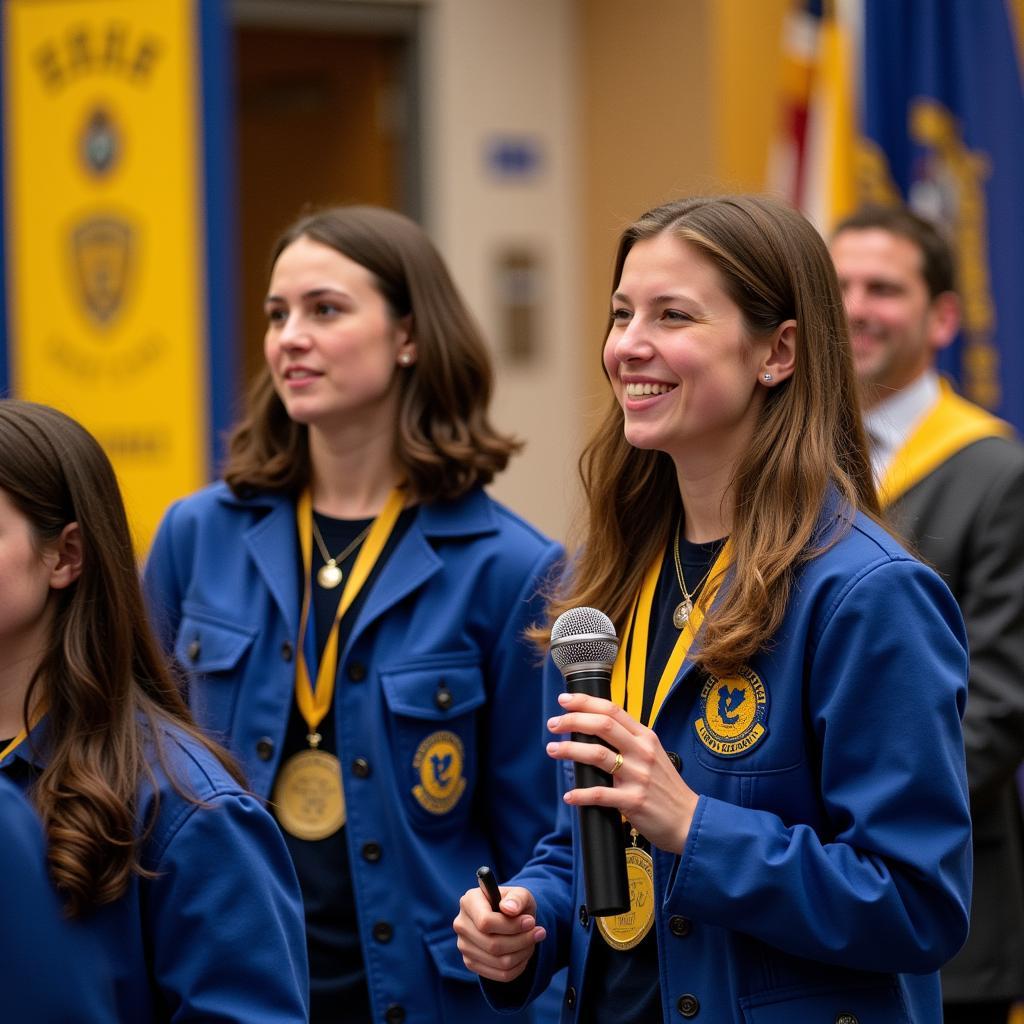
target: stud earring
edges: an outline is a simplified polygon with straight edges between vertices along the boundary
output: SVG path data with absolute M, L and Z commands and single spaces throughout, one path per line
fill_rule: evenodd
M 773 378 L 772 374 L 766 372 L 763 375 L 763 380 L 766 382 L 772 382 Z
M 398 358 L 399 364 L 403 366 L 409 366 L 411 363 L 411 355 L 408 353 L 401 353 Z

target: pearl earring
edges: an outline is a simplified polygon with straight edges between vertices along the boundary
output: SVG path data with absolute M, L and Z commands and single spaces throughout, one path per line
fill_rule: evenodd
M 401 353 L 398 358 L 400 365 L 405 366 L 410 365 L 411 361 L 411 355 L 408 353 Z
M 771 382 L 773 379 L 772 374 L 766 372 L 763 375 L 763 380 L 766 382 Z

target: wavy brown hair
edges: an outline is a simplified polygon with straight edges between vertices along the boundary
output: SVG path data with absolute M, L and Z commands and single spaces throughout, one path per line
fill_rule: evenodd
M 717 676 L 731 675 L 768 643 L 782 621 L 796 568 L 828 542 L 821 532 L 823 503 L 830 485 L 836 488 L 847 514 L 858 508 L 877 519 L 879 512 L 858 404 L 844 308 L 833 266 L 823 240 L 802 215 L 774 200 L 752 196 L 682 199 L 652 209 L 622 233 L 616 257 L 612 291 L 619 283 L 626 257 L 635 244 L 667 232 L 696 249 L 717 268 L 726 291 L 740 309 L 751 336 L 765 335 L 792 318 L 798 325 L 794 374 L 768 391 L 750 446 L 735 470 L 732 538 L 736 569 L 733 582 L 704 622 L 698 661 Z M 580 472 L 589 511 L 581 548 L 568 588 L 550 604 L 550 619 L 570 607 L 587 604 L 605 610 L 620 633 L 647 567 L 664 552 L 681 506 L 674 464 L 666 453 L 632 448 L 625 439 L 623 413 L 613 396 L 600 425 L 580 458 Z
M 394 319 L 410 316 L 417 357 L 413 366 L 399 368 L 400 401 L 395 454 L 405 471 L 410 494 L 419 502 L 457 498 L 475 486 L 489 483 L 520 447 L 519 442 L 496 431 L 487 415 L 494 377 L 485 344 L 435 247 L 417 223 L 396 212 L 370 206 L 334 207 L 302 217 L 284 232 L 273 248 L 271 266 L 288 246 L 302 237 L 326 245 L 369 270 Z M 274 389 L 268 368 L 264 367 L 250 387 L 245 414 L 230 436 L 224 478 L 235 493 L 241 495 L 257 490 L 296 492 L 308 484 L 310 475 L 307 428 L 291 420 Z
M 148 625 L 127 518 L 113 468 L 98 442 L 78 423 L 51 407 L 7 398 L 0 401 L 0 488 L 29 522 L 35 544 L 41 550 L 56 542 L 67 524 L 78 523 L 82 548 L 81 573 L 68 588 L 50 591 L 55 613 L 46 649 L 34 673 L 24 705 L 25 722 L 37 696 L 47 715 L 46 766 L 30 790 L 47 832 L 49 869 L 73 916 L 122 897 L 133 873 L 146 874 L 138 860 L 138 844 L 149 824 L 136 819 L 140 783 L 154 775 L 149 760 L 155 756 L 178 790 L 189 796 L 170 771 L 162 752 L 161 733 L 168 724 L 177 727 L 208 748 L 240 783 L 242 776 L 229 755 L 205 738 L 196 727 Z

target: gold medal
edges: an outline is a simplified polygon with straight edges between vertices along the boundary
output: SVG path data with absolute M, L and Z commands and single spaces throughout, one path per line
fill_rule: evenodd
M 626 863 L 630 894 L 630 910 L 622 914 L 596 918 L 597 928 L 605 942 L 614 949 L 621 951 L 631 949 L 640 943 L 651 929 L 654 920 L 655 898 L 653 871 L 653 861 L 650 855 L 640 847 L 634 845 L 626 848 Z M 637 835 L 634 829 L 633 836 L 635 845 Z
M 336 833 L 346 822 L 346 810 L 339 759 L 332 754 L 314 748 L 298 752 L 288 759 L 279 772 L 271 798 L 280 825 L 290 834 L 298 838 L 310 841 L 322 840 Z

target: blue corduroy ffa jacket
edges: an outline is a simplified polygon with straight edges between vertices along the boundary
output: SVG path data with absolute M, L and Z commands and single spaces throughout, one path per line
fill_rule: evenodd
M 721 1024 L 791 1024 L 798 1021 L 859 1021 L 863 1024 L 934 1024 L 942 1018 L 938 971 L 966 939 L 971 877 L 970 823 L 961 721 L 965 705 L 967 666 L 965 630 L 956 602 L 938 575 L 905 553 L 881 527 L 858 515 L 833 546 L 800 569 L 783 623 L 768 647 L 734 680 L 717 680 L 685 662 L 653 726 L 665 749 L 678 754 L 684 779 L 700 797 L 682 855 L 653 851 L 663 1021 L 693 1019 Z M 552 970 L 569 963 L 569 986 L 562 1021 L 573 1022 L 580 1013 L 589 943 L 602 941 L 586 911 L 575 811 L 563 810 L 558 830 L 512 883 L 530 888 L 538 903 L 537 920 L 548 931 L 526 976 L 509 985 L 484 984 L 495 1005 L 514 1009 L 543 987 Z
M 451 926 L 461 894 L 475 882 L 475 868 L 489 863 L 503 879 L 525 864 L 537 840 L 554 826 L 558 775 L 543 749 L 545 708 L 539 659 L 521 635 L 526 626 L 542 618 L 543 603 L 539 589 L 561 549 L 479 489 L 454 502 L 422 505 L 379 573 L 339 654 L 333 710 L 347 809 L 346 834 L 364 959 L 375 1020 L 400 1019 L 409 1024 L 493 1019 L 461 957 Z M 190 674 L 190 702 L 201 724 L 226 742 L 243 763 L 256 794 L 270 797 L 294 697 L 294 652 L 299 623 L 301 570 L 293 498 L 265 493 L 239 500 L 224 484 L 217 484 L 171 507 L 158 532 L 144 573 L 149 598 L 167 643 Z M 456 755 L 435 775 L 432 750 Z M 347 770 L 358 757 L 361 771 Z

